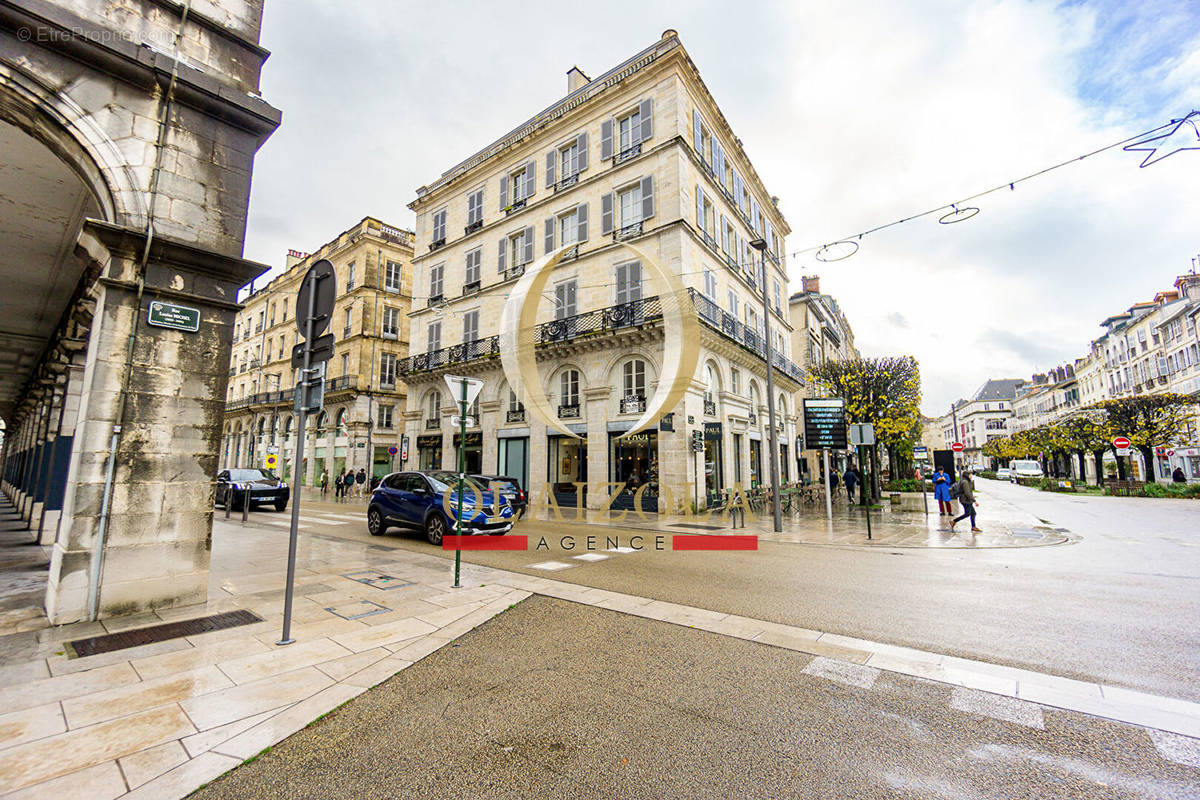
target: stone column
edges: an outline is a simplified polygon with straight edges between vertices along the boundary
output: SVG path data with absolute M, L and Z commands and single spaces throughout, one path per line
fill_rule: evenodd
M 77 246 L 102 269 L 82 380 L 76 437 L 71 457 L 59 535 L 53 551 L 46 597 L 47 614 L 55 625 L 88 618 L 93 595 L 98 618 L 206 601 L 207 594 L 214 484 L 228 376 L 223 357 L 230 349 L 237 288 L 266 268 L 241 259 L 159 239 L 152 244 L 142 276 L 145 289 L 138 299 L 138 263 L 147 243 L 141 232 L 88 220 Z M 198 310 L 197 333 L 147 325 L 150 306 L 156 299 Z M 106 515 L 102 513 L 110 464 L 113 470 Z M 116 433 L 115 460 L 109 449 Z
M 613 387 L 605 385 L 583 389 L 582 393 L 585 400 L 584 418 L 587 424 L 586 444 L 587 448 L 587 470 L 589 490 L 587 494 L 587 508 L 598 509 L 608 502 L 608 492 L 603 490 L 604 484 L 610 480 L 608 419 L 612 410 Z

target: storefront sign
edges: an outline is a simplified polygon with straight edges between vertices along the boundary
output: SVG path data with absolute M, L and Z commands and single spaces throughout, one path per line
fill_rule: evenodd
M 713 440 L 720 441 L 722 434 L 722 424 L 718 422 L 706 422 L 704 426 L 704 438 L 707 440 Z
M 694 430 L 692 433 L 692 449 L 695 451 L 700 452 L 704 450 L 704 432 L 699 430 Z
M 477 431 L 475 432 L 469 432 L 466 434 L 465 447 L 478 447 L 482 446 L 482 433 Z M 462 434 L 454 434 L 453 441 L 453 446 L 458 447 L 462 441 Z
M 442 444 L 442 435 L 423 435 L 417 437 L 417 448 L 441 448 Z
M 673 412 L 664 416 L 660 422 L 659 429 L 660 431 L 669 432 L 674 432 L 673 417 Z
M 644 432 L 627 436 L 622 436 L 618 437 L 622 445 L 648 445 L 652 440 L 653 433 Z
M 840 398 L 804 398 L 803 403 L 804 429 L 804 439 L 809 449 L 845 449 L 847 445 L 847 435 L 844 400 Z

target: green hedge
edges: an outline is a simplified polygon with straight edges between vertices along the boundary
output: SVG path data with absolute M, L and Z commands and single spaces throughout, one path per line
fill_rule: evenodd
M 889 492 L 922 492 L 921 482 L 914 478 L 905 478 L 903 479 L 897 479 L 886 482 L 882 487 L 882 491 Z M 927 491 L 932 491 L 932 483 L 929 481 L 925 481 Z
M 988 470 L 984 470 L 978 472 L 974 474 L 980 477 L 990 479 L 996 479 L 996 472 Z
M 1144 488 L 1141 494 L 1146 497 L 1163 498 L 1200 498 L 1200 484 L 1168 483 L 1149 483 Z

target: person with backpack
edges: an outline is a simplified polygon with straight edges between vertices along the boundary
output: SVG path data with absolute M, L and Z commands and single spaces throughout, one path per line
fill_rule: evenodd
M 849 503 L 852 504 L 855 502 L 855 491 L 859 481 L 859 476 L 855 471 L 853 465 L 848 465 L 843 476 L 846 487 Z
M 974 495 L 974 488 L 970 478 L 969 470 L 964 470 L 960 479 L 952 486 L 950 491 L 953 498 L 958 500 L 965 512 L 951 521 L 951 532 L 955 529 L 956 523 L 968 517 L 971 521 L 971 532 L 982 532 L 976 525 L 976 513 L 975 508 L 977 501 Z
M 365 469 L 360 468 L 355 479 L 357 486 L 357 497 L 364 497 L 364 491 L 366 480 L 366 474 Z
M 952 500 L 949 477 L 940 465 L 933 475 L 934 496 L 938 503 L 940 515 L 951 515 L 953 512 Z

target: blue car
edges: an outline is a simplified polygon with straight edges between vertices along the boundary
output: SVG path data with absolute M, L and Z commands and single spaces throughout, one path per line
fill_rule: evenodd
M 390 527 L 395 526 L 423 530 L 430 543 L 440 546 L 444 536 L 455 532 L 458 495 L 456 490 L 458 478 L 456 473 L 440 471 L 392 473 L 383 478 L 371 495 L 367 515 L 368 531 L 373 535 L 382 535 Z M 497 500 L 487 487 L 476 482 L 478 497 L 469 484 L 464 490 L 463 533 L 502 535 L 512 529 L 514 518 L 513 507 L 502 493 Z M 448 500 L 445 504 L 451 511 L 448 515 L 442 503 L 448 489 Z M 476 508 L 477 499 L 482 501 L 482 508 Z

